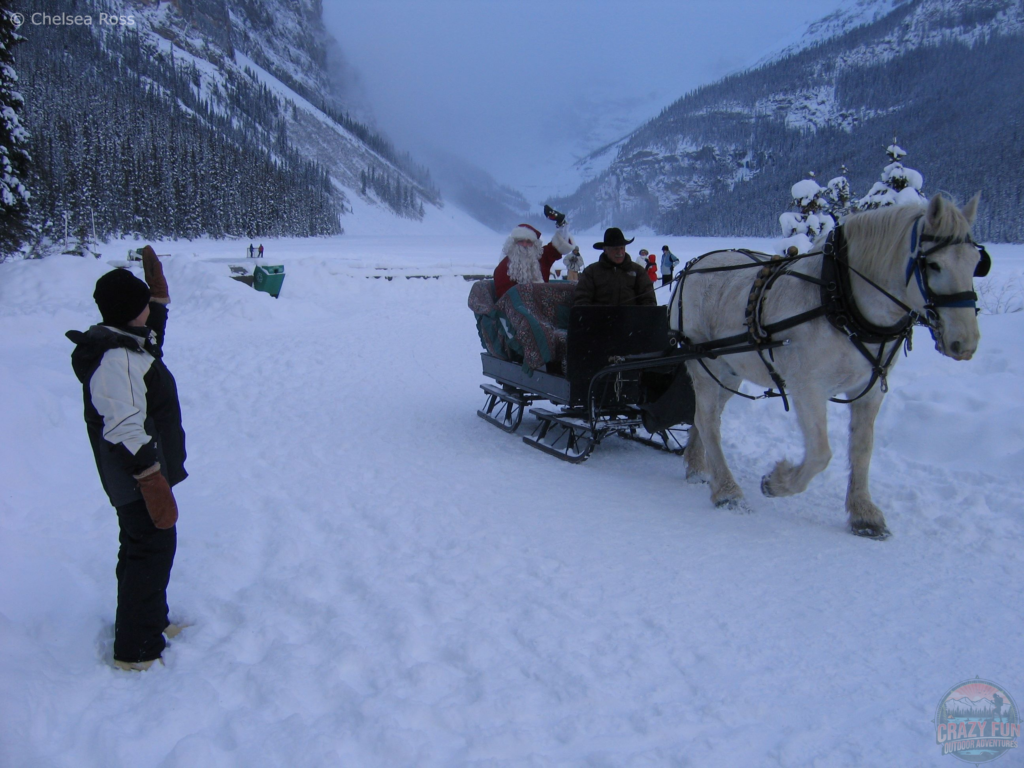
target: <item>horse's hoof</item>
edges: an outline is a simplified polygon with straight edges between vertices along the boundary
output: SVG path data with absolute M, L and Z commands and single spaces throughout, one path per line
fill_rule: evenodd
M 884 524 L 860 523 L 851 523 L 850 528 L 852 533 L 858 536 L 872 539 L 878 541 L 883 541 L 891 537 L 891 532 Z
M 753 509 L 749 506 L 745 500 L 741 498 L 733 498 L 729 499 L 724 499 L 715 503 L 716 508 L 723 509 L 741 514 L 749 514 L 753 513 Z
M 771 488 L 770 483 L 770 475 L 766 475 L 762 477 L 760 487 L 761 491 L 764 496 L 770 498 L 775 496 L 775 495 Z
M 699 472 L 695 472 L 686 476 L 686 482 L 693 485 L 704 484 L 708 482 L 708 477 L 704 474 Z

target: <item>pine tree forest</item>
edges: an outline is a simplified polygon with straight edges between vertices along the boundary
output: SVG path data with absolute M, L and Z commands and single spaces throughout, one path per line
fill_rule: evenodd
M 80 239 L 94 232 L 98 239 L 127 234 L 147 238 L 242 237 L 334 235 L 341 232 L 339 214 L 343 201 L 322 167 L 303 158 L 289 146 L 279 100 L 254 79 L 232 76 L 226 86 L 231 115 L 217 111 L 197 95 L 198 78 L 192 67 L 148 46 L 131 29 L 99 37 L 87 27 L 32 26 L 17 54 L 25 105 L 24 121 L 31 135 L 33 165 L 31 221 L 41 237 L 62 238 L 66 227 Z M 62 3 L 48 3 L 47 12 L 60 12 Z
M 19 249 L 27 234 L 30 193 L 27 187 L 31 159 L 28 150 L 28 135 L 21 123 L 24 101 L 21 94 L 14 54 L 16 49 L 25 39 L 15 31 L 10 4 L 5 0 L 0 0 L 0 260 Z

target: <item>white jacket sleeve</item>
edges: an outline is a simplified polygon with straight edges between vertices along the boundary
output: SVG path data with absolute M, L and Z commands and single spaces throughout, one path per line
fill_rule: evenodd
M 90 392 L 93 405 L 103 420 L 102 434 L 104 439 L 113 444 L 122 444 L 133 456 L 152 439 L 145 429 L 147 414 L 147 391 L 144 377 L 154 359 L 147 352 L 132 352 L 124 348 L 116 348 L 106 351 L 90 381 Z

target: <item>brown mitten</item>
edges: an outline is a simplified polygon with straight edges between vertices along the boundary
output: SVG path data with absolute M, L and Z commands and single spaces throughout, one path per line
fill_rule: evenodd
M 162 265 L 152 247 L 148 245 L 141 250 L 145 280 L 150 287 L 151 301 L 166 304 L 170 302 L 167 284 L 163 271 Z
M 138 475 L 134 476 L 137 481 L 148 511 L 155 526 L 159 529 L 168 529 L 174 526 L 178 517 L 176 502 L 170 487 L 166 479 L 160 471 L 160 464 L 156 463 Z

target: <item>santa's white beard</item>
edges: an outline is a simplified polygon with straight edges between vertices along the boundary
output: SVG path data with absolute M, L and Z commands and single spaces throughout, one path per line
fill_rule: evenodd
M 510 278 L 517 283 L 530 283 L 543 282 L 543 277 L 539 263 L 544 249 L 539 243 L 526 246 L 510 240 L 503 248 L 503 253 L 508 259 L 508 273 Z

